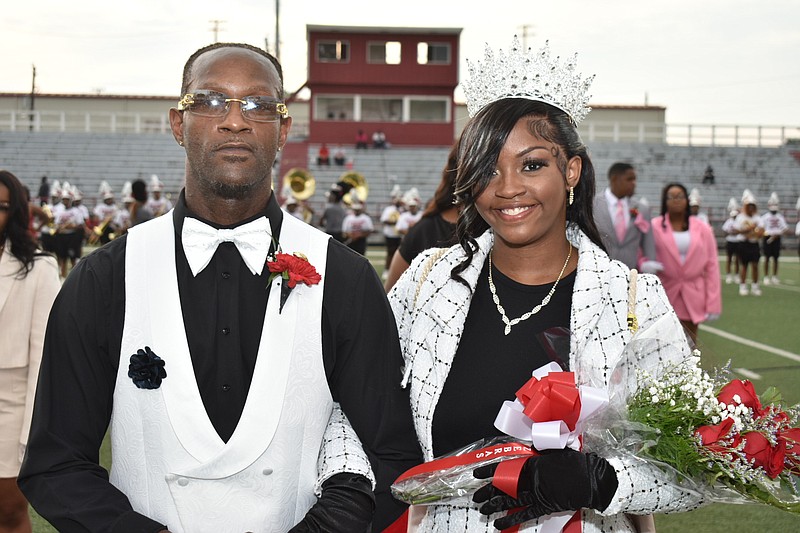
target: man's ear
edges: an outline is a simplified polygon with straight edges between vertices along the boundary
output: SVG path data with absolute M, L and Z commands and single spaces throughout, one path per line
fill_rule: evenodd
M 184 141 L 183 122 L 183 112 L 178 110 L 177 108 L 170 108 L 169 113 L 169 118 L 170 126 L 173 136 L 178 144 L 182 146 Z

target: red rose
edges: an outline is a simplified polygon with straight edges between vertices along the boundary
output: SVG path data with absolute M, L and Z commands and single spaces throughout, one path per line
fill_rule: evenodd
M 784 448 L 786 456 L 786 460 L 789 464 L 789 467 L 793 474 L 800 475 L 800 428 L 792 428 L 778 434 L 778 444 Z
M 730 418 L 726 418 L 720 424 L 700 426 L 695 430 L 695 434 L 700 436 L 702 445 L 709 450 L 716 453 L 723 453 L 733 447 L 737 446 L 740 441 L 740 435 L 735 435 L 731 437 L 730 433 L 734 421 Z M 731 438 L 731 442 L 723 444 L 719 442 Z
M 773 406 L 767 406 L 762 412 L 762 416 L 768 416 L 772 420 L 774 424 L 780 427 L 786 424 L 790 421 L 789 415 L 784 411 L 780 410 Z
M 733 399 L 733 395 L 738 395 L 743 405 L 752 409 L 754 413 L 757 417 L 762 415 L 762 406 L 753 386 L 749 380 L 742 380 L 734 379 L 720 390 L 717 396 L 717 400 L 727 405 L 736 403 Z
M 770 445 L 769 441 L 763 434 L 754 431 L 743 434 L 743 439 L 745 443 L 744 450 L 747 459 L 753 461 L 754 467 L 763 467 L 767 474 L 772 480 L 779 476 L 784 468 L 784 463 L 786 451 L 785 444 L 779 443 L 774 447 Z

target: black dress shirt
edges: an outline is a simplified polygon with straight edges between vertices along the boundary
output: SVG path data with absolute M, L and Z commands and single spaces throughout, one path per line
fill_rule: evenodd
M 65 282 L 54 304 L 48 324 L 30 438 L 18 483 L 37 511 L 62 532 L 156 532 L 165 526 L 133 511 L 127 497 L 109 482 L 106 470 L 99 465 L 99 449 L 108 428 L 120 355 L 125 309 L 125 239 L 124 235 L 81 260 Z M 402 361 L 393 314 L 375 270 L 366 259 L 331 238 L 328 245 L 321 326 L 323 363 L 332 396 L 341 406 L 364 445 L 377 479 L 375 531 L 379 531 L 404 510 L 392 497 L 388 487 L 400 473 L 422 461 L 409 407 L 407 391 L 399 388 Z M 194 278 L 180 244 L 183 218 L 190 215 L 182 193 L 172 215 L 175 219 L 177 279 L 190 353 L 201 396 L 210 419 L 222 439 L 228 441 L 241 415 L 254 370 L 268 296 L 266 267 L 261 275 L 252 275 L 232 243 L 221 243 L 208 266 Z M 279 242 L 283 214 L 273 196 L 262 214 L 269 218 L 275 242 Z

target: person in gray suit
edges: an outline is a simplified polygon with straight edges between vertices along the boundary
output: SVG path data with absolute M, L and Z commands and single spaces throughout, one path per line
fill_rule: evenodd
M 662 265 L 655 260 L 655 246 L 650 221 L 651 217 L 649 206 L 644 199 L 633 198 L 636 186 L 636 172 L 632 164 L 617 162 L 610 167 L 608 173 L 609 186 L 601 193 L 595 195 L 593 209 L 595 223 L 610 257 L 621 261 L 629 267 L 648 273 L 655 273 L 663 269 Z

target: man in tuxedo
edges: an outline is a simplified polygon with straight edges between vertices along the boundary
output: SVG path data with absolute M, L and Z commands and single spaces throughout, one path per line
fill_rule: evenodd
M 377 273 L 366 259 L 313 227 L 283 213 L 271 191 L 274 159 L 286 142 L 292 122 L 285 104 L 281 66 L 273 56 L 247 44 L 217 43 L 196 51 L 185 64 L 179 106 L 169 111 L 173 138 L 186 149 L 185 186 L 171 215 L 140 224 L 81 262 L 64 284 L 49 320 L 29 445 L 19 483 L 32 505 L 60 531 L 154 532 L 243 531 L 367 531 L 380 531 L 404 510 L 389 494 L 389 485 L 404 470 L 422 461 L 405 391 L 399 387 L 402 360 L 393 316 Z M 112 447 L 111 477 L 99 464 L 99 450 L 110 423 Z
M 595 221 L 609 256 L 643 272 L 655 273 L 663 268 L 655 259 L 655 246 L 650 221 L 650 208 L 644 200 L 634 198 L 637 177 L 634 167 L 630 164 L 618 161 L 610 167 L 608 173 L 608 186 L 602 194 L 595 195 L 593 209 Z

